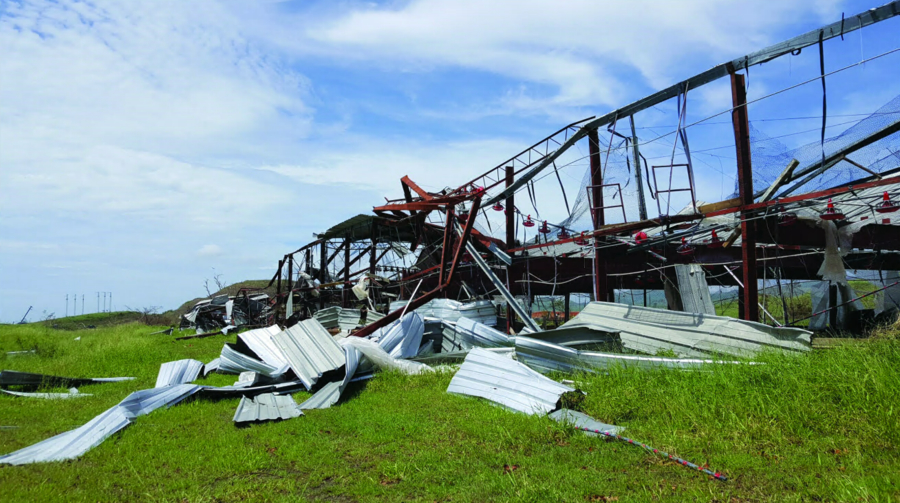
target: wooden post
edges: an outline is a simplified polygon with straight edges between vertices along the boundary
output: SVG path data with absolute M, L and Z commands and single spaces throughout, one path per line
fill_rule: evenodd
M 564 307 L 564 322 L 568 322 L 570 318 L 570 296 L 571 296 L 570 292 L 566 292 L 565 294 Z
M 591 207 L 593 229 L 597 230 L 605 224 L 602 188 L 600 187 L 603 183 L 599 144 L 599 137 L 596 129 L 592 129 L 588 133 L 590 166 L 591 172 Z M 595 239 L 594 244 L 594 259 L 593 263 L 594 283 L 594 298 L 598 301 L 610 301 L 607 295 L 609 291 L 606 272 L 606 261 L 599 246 L 599 240 Z
M 753 189 L 751 156 L 749 134 L 749 124 L 746 97 L 745 80 L 743 75 L 732 73 L 731 79 L 733 106 L 732 118 L 736 149 L 739 193 L 741 205 L 748 205 L 753 203 Z M 756 233 L 755 224 L 747 219 L 751 216 L 745 210 L 741 215 L 742 261 L 743 285 L 742 293 L 743 307 L 742 319 L 752 321 L 759 321 L 757 259 L 756 261 Z

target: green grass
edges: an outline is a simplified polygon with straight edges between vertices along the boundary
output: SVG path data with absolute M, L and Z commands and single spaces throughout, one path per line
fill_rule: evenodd
M 601 420 L 627 427 L 625 435 L 723 472 L 732 479 L 724 484 L 625 444 L 589 437 L 540 417 L 511 413 L 482 400 L 448 394 L 449 372 L 411 377 L 386 372 L 351 392 L 338 406 L 287 421 L 236 429 L 231 420 L 238 400 L 194 401 L 151 413 L 75 461 L 0 468 L 0 501 L 692 501 L 896 501 L 900 496 L 900 405 L 900 346 L 895 329 L 863 345 L 842 347 L 797 357 L 764 356 L 765 365 L 723 367 L 711 372 L 613 370 L 609 375 L 574 377 L 587 394 L 583 410 Z M 87 331 L 65 332 L 38 326 L 0 326 L 0 368 L 73 376 L 136 376 L 136 381 L 87 386 L 80 389 L 94 397 L 54 402 L 0 395 L 0 425 L 20 428 L 0 431 L 0 451 L 4 454 L 81 425 L 134 391 L 153 386 L 160 363 L 181 358 L 213 359 L 230 336 L 174 342 L 171 336 L 147 335 L 156 328 L 135 324 Z M 237 376 L 214 375 L 204 382 L 216 385 L 231 384 Z M 5 358 L 5 351 L 37 348 L 37 355 Z

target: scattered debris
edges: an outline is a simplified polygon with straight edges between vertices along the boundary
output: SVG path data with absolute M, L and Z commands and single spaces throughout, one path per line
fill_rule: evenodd
M 11 351 L 6 353 L 7 357 L 25 356 L 26 355 L 36 354 L 36 350 L 32 349 L 33 350 L 15 351 Z
M 199 361 L 191 359 L 182 360 L 165 363 L 161 366 L 157 379 L 155 387 L 159 388 L 172 385 L 189 383 L 195 381 L 205 365 Z

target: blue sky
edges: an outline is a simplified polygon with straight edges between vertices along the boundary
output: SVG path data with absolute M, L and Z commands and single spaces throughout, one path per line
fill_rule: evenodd
M 86 294 L 85 311 L 96 307 L 96 291 L 114 291 L 116 308 L 158 306 L 168 309 L 203 293 L 203 280 L 221 272 L 226 282 L 271 277 L 278 258 L 312 239 L 312 234 L 399 194 L 399 178 L 405 174 L 432 190 L 464 182 L 569 122 L 606 112 L 719 63 L 876 5 L 838 0 L 568 2 L 429 0 L 402 2 L 183 2 L 63 2 L 0 2 L 0 234 L 0 322 L 17 321 L 31 304 L 34 320 L 44 312 L 63 315 L 66 294 Z M 829 115 L 869 113 L 900 93 L 899 56 L 890 55 L 829 78 Z M 829 71 L 900 46 L 900 23 L 895 19 L 825 44 Z M 813 49 L 750 70 L 750 99 L 818 75 L 818 56 Z M 821 89 L 815 83 L 751 106 L 751 120 L 821 115 Z M 733 148 L 695 155 L 700 199 L 718 201 L 733 190 Z M 689 93 L 689 122 L 730 107 L 727 80 Z M 641 139 L 668 132 L 676 120 L 674 102 L 637 114 Z M 729 124 L 711 124 L 690 129 L 692 150 L 731 145 Z M 543 217 L 555 221 L 565 217 L 555 177 L 538 182 Z M 818 127 L 816 119 L 753 122 L 765 135 L 776 136 Z M 562 173 L 571 198 L 584 173 L 583 152 L 576 148 Z M 661 140 L 646 148 L 646 156 L 665 157 L 672 140 Z M 789 146 L 815 141 L 817 131 L 782 139 Z

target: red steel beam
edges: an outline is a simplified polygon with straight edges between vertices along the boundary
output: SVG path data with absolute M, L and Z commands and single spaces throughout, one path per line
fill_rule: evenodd
M 402 184 L 409 188 L 421 197 L 427 201 L 434 199 L 434 197 L 426 191 L 420 187 L 414 182 L 406 175 L 401 178 Z

